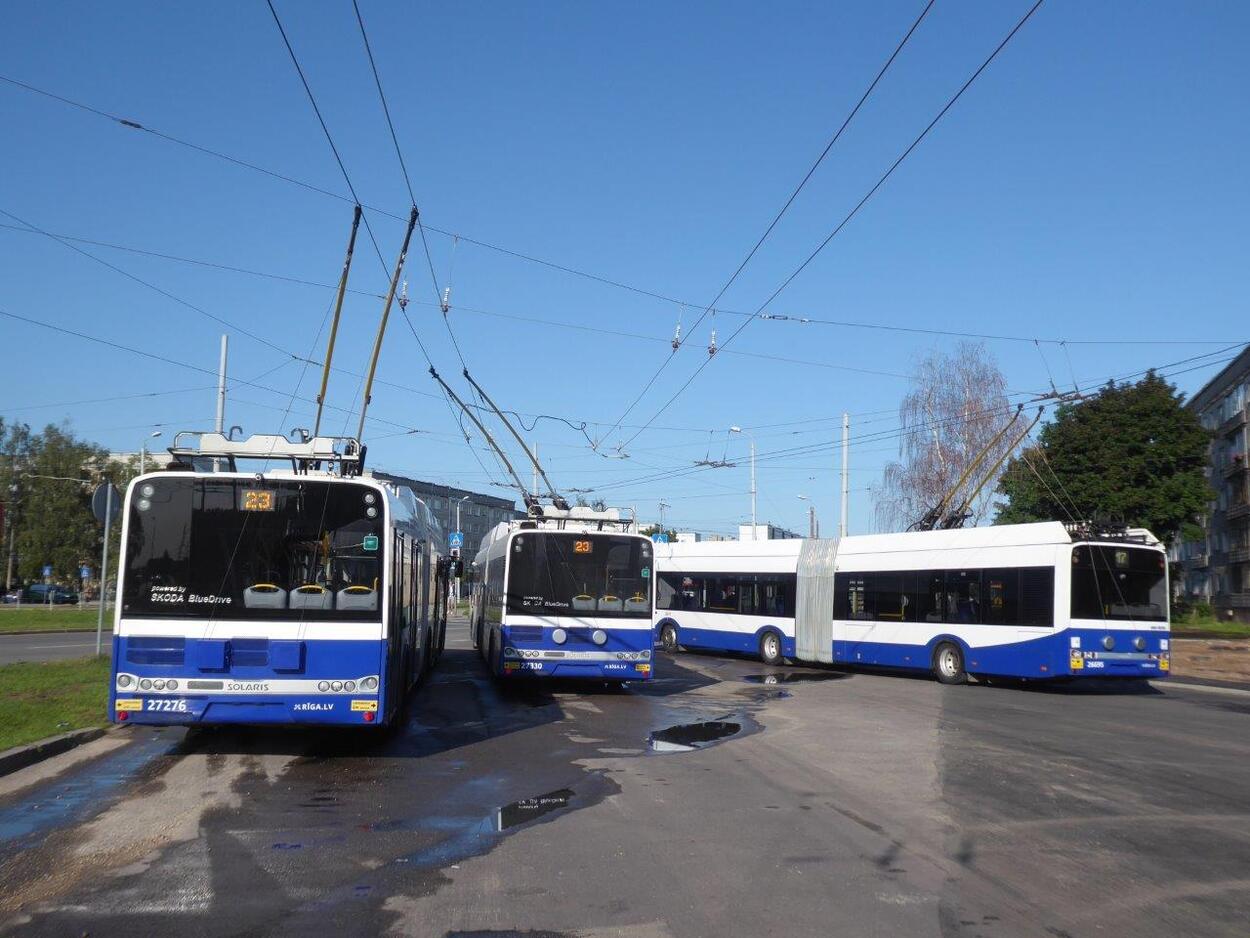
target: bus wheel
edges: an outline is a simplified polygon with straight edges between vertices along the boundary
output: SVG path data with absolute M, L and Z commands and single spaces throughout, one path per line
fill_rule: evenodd
M 489 648 L 487 660 L 488 669 L 493 676 L 498 676 L 500 667 L 499 664 L 499 648 L 496 633 L 492 630 L 489 641 Z
M 676 627 L 673 623 L 669 622 L 662 626 L 660 634 L 661 647 L 665 652 L 674 653 L 678 650 L 678 636 Z
M 933 670 L 935 678 L 941 683 L 951 685 L 961 685 L 967 682 L 968 676 L 964 667 L 963 653 L 955 643 L 943 642 L 935 649 L 933 661 Z
M 777 633 L 770 631 L 764 633 L 760 638 L 759 652 L 761 660 L 768 665 L 780 665 L 783 661 L 781 640 Z

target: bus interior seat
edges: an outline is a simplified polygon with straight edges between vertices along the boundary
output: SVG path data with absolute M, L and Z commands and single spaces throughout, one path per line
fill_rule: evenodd
M 602 611 L 622 611 L 624 607 L 624 600 L 614 595 L 608 595 L 599 599 L 597 607 Z
M 375 590 L 367 586 L 351 585 L 335 593 L 335 608 L 341 610 L 375 610 L 377 606 L 377 595 Z
M 243 590 L 244 607 L 248 608 L 283 609 L 287 608 L 287 591 L 271 583 L 257 583 Z
M 596 608 L 596 602 L 594 598 L 585 594 L 581 594 L 573 597 L 572 602 L 572 608 L 576 611 L 594 611 Z
M 646 597 L 640 594 L 636 594 L 623 602 L 625 611 L 633 612 L 644 611 L 648 610 L 648 602 Z
M 289 595 L 289 604 L 291 609 L 304 609 L 327 610 L 332 609 L 334 596 L 332 592 L 319 584 L 305 584 L 291 591 Z

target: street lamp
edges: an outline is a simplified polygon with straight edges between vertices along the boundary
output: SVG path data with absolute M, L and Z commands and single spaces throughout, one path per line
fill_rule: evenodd
M 817 530 L 817 523 L 814 502 L 809 496 L 800 494 L 796 496 L 800 500 L 808 502 L 809 524 L 809 538 L 815 539 L 818 535 Z
M 728 430 L 732 433 L 746 434 L 750 442 L 751 476 L 751 505 L 752 541 L 757 540 L 757 495 L 755 458 L 756 454 L 754 436 L 740 426 L 731 426 Z
M 147 444 L 146 438 L 141 446 L 140 459 L 140 475 L 144 474 L 146 466 Z M 162 436 L 162 431 L 156 430 L 149 435 L 149 439 L 154 439 Z

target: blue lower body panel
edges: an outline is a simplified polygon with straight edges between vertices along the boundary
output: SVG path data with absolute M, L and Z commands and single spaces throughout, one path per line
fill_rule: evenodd
M 922 644 L 837 640 L 833 642 L 833 661 L 846 664 L 929 671 L 932 665 L 934 650 L 943 641 L 954 642 L 963 651 L 965 670 L 974 675 L 1036 679 L 1073 678 L 1163 678 L 1170 673 L 1169 633 L 1164 631 L 1132 632 L 1125 630 L 1068 629 L 1021 641 L 974 647 L 954 634 L 939 634 Z M 1108 651 L 1101 642 L 1109 633 L 1114 639 L 1114 647 Z M 1140 636 L 1145 646 L 1138 650 L 1133 643 Z
M 401 675 L 395 688 L 389 685 L 385 640 L 269 640 L 261 638 L 195 639 L 176 637 L 113 637 L 113 677 L 110 688 L 109 711 L 112 722 L 151 724 L 301 724 L 375 726 L 387 723 L 389 692 L 401 697 L 405 681 Z
M 677 620 L 661 620 L 660 625 L 667 621 L 673 621 L 678 627 L 678 643 L 689 648 L 709 651 L 742 653 L 759 656 L 760 650 L 760 641 L 765 632 L 771 631 L 776 633 L 781 639 L 783 657 L 794 658 L 796 653 L 795 638 L 786 636 L 782 627 L 764 620 L 755 632 L 747 632 L 683 627 Z
M 622 629 L 602 628 L 608 638 L 603 645 L 596 644 L 591 637 L 595 629 L 569 628 L 561 629 L 536 626 L 505 626 L 500 627 L 501 661 L 490 663 L 496 674 L 511 678 L 533 678 L 537 677 L 618 681 L 646 681 L 653 677 L 653 643 L 651 629 Z M 556 643 L 551 635 L 557 631 L 563 631 L 568 635 L 564 643 Z

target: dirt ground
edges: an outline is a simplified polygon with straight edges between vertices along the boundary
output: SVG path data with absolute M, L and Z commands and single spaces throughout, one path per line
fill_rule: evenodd
M 1250 683 L 1250 641 L 1237 639 L 1191 639 L 1173 638 L 1171 643 L 1172 655 L 1172 672 L 1173 676 L 1246 683 Z

